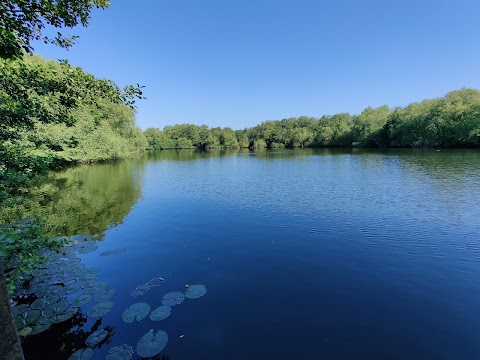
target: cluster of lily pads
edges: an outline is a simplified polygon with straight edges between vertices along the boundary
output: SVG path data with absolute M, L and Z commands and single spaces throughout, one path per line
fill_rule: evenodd
M 163 296 L 161 301 L 162 305 L 151 311 L 151 307 L 147 302 L 136 303 L 129 306 L 122 314 L 122 320 L 126 323 L 131 323 L 145 319 L 148 316 L 151 321 L 160 321 L 166 319 L 171 315 L 172 307 L 181 304 L 187 298 L 194 299 L 199 298 L 205 295 L 207 291 L 205 285 L 190 285 L 185 292 L 181 292 L 177 291 L 168 293 Z M 136 351 L 141 357 L 151 357 L 160 353 L 166 345 L 168 341 L 168 334 L 162 330 L 155 332 L 153 329 L 144 334 L 137 344 Z
M 187 288 L 186 292 L 181 292 L 177 291 L 168 293 L 163 296 L 161 301 L 162 305 L 151 311 L 151 306 L 144 302 L 132 304 L 122 312 L 122 320 L 126 323 L 131 323 L 140 321 L 144 319 L 148 316 L 152 321 L 160 321 L 166 319 L 171 315 L 172 307 L 181 304 L 186 298 L 195 299 L 204 296 L 207 291 L 205 285 L 192 285 Z M 136 349 L 137 354 L 143 358 L 152 357 L 160 353 L 165 347 L 168 342 L 168 335 L 165 331 L 152 329 L 141 337 L 137 344 Z M 103 341 L 108 335 L 107 329 L 101 329 L 94 332 L 86 339 L 85 344 L 87 348 L 80 349 L 71 355 L 68 360 L 90 360 L 93 356 L 93 347 Z M 128 360 L 132 359 L 134 352 L 133 348 L 126 344 L 113 347 L 107 352 L 106 360 Z M 148 283 L 153 284 L 154 279 Z
M 67 238 L 59 238 L 65 245 L 59 250 L 48 250 L 44 253 L 50 260 L 34 270 L 28 281 L 28 285 L 18 293 L 16 297 L 35 295 L 36 299 L 30 304 L 21 304 L 14 307 L 13 312 L 19 334 L 24 336 L 37 334 L 46 330 L 52 325 L 70 319 L 82 307 L 93 301 L 97 302 L 87 310 L 87 316 L 94 318 L 104 316 L 112 309 L 113 304 L 110 300 L 117 290 L 108 288 L 106 283 L 97 281 L 98 268 L 87 268 L 75 254 L 84 254 L 95 251 L 98 247 L 93 236 L 83 236 L 77 235 Z

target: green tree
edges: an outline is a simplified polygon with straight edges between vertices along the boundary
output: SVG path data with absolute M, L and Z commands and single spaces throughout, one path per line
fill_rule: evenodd
M 0 4 L 0 57 L 5 58 L 21 57 L 24 52 L 31 52 L 33 49 L 30 43 L 34 40 L 41 40 L 46 43 L 50 43 L 67 48 L 71 46 L 76 40 L 78 36 L 65 36 L 58 32 L 54 38 L 42 34 L 46 27 L 59 28 L 72 28 L 78 25 L 87 26 L 89 22 L 91 11 L 95 8 L 107 8 L 110 4 L 110 0 L 72 0 L 68 1 L 58 0 L 3 0 Z
M 385 146 L 381 136 L 383 127 L 387 122 L 391 112 L 388 106 L 382 106 L 377 108 L 368 107 L 360 114 L 352 117 L 353 126 L 352 129 L 352 133 L 355 143 L 362 146 Z

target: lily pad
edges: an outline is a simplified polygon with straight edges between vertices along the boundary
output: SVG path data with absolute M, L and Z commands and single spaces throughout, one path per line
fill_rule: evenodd
M 166 345 L 168 341 L 168 336 L 166 332 L 160 330 L 155 334 L 154 330 L 151 330 L 145 334 L 139 341 L 136 349 L 137 353 L 142 357 L 152 357 L 158 354 L 163 350 Z
M 170 306 L 171 307 L 180 304 L 184 301 L 185 297 L 185 294 L 181 292 L 170 292 L 163 296 L 161 303 L 166 306 Z
M 143 303 L 137 303 L 130 306 L 122 313 L 122 320 L 127 323 L 131 323 L 135 320 L 139 321 L 145 318 L 149 314 L 150 310 L 150 305 L 146 303 L 142 302 Z
M 85 342 L 87 346 L 92 347 L 96 345 L 102 341 L 108 336 L 108 332 L 104 329 L 101 329 L 94 332 L 88 336 Z
M 99 292 L 105 289 L 107 285 L 105 282 L 97 282 L 99 283 L 95 283 L 86 287 L 85 286 L 83 291 L 86 293 L 94 294 Z
M 118 248 L 113 250 L 107 251 L 100 253 L 100 256 L 104 256 L 117 255 L 125 252 L 127 250 L 124 248 Z
M 59 301 L 61 297 L 60 295 L 56 294 L 51 294 L 53 295 L 48 295 L 44 297 L 38 298 L 32 303 L 31 308 L 33 309 L 37 309 L 42 310 L 46 308 L 48 306 Z
M 24 327 L 32 324 L 36 322 L 40 317 L 42 313 L 40 310 L 28 309 L 21 312 L 19 313 L 14 316 L 17 329 L 20 329 Z
M 87 304 L 91 301 L 93 300 L 93 295 L 89 294 L 82 294 L 72 299 L 71 304 L 72 307 L 81 307 Z
M 94 353 L 92 348 L 84 348 L 86 349 L 82 349 L 78 350 L 71 355 L 68 359 L 69 360 L 90 360 L 94 357 L 93 356 Z
M 68 294 L 68 289 L 65 285 L 61 285 L 57 284 L 58 285 L 54 285 L 50 286 L 49 291 L 49 293 L 52 293 L 57 294 L 63 296 Z
M 150 319 L 154 321 L 159 321 L 168 318 L 171 314 L 171 307 L 165 306 L 161 306 L 157 308 L 150 313 Z
M 13 314 L 15 315 L 20 314 L 28 310 L 30 310 L 30 305 L 26 304 L 22 304 L 15 306 L 13 309 Z
M 133 290 L 129 292 L 131 296 L 135 297 L 142 296 L 151 289 L 149 287 L 145 285 L 141 285 L 139 286 L 138 286 Z
M 125 344 L 124 345 L 111 348 L 108 352 L 106 358 L 106 360 L 128 360 L 132 359 L 134 351 L 132 347 Z
M 70 302 L 66 300 L 61 300 L 48 306 L 42 311 L 42 315 L 45 317 L 50 317 L 61 314 L 62 313 L 66 311 L 70 304 Z
M 161 286 L 164 281 L 164 279 L 160 277 L 156 278 L 154 278 L 148 281 L 145 285 L 151 288 L 152 287 Z
M 18 335 L 24 337 L 25 337 L 31 334 L 33 329 L 32 328 L 32 327 L 27 326 L 25 327 L 19 331 L 18 330 Z
M 112 309 L 114 305 L 113 302 L 107 301 L 105 301 L 97 304 L 89 309 L 88 309 L 87 313 L 87 317 L 91 317 L 93 318 L 100 317 L 105 315 Z
M 205 295 L 207 291 L 205 286 L 203 285 L 190 285 L 187 289 L 185 295 L 187 298 L 194 299 L 199 298 Z
M 109 300 L 116 292 L 116 289 L 112 288 L 113 289 L 106 289 L 94 294 L 93 297 L 93 299 L 97 302 L 101 302 Z
M 70 309 L 66 311 L 53 317 L 52 318 L 55 324 L 56 323 L 60 323 L 65 321 L 69 319 L 74 316 L 77 312 L 77 310 L 75 309 Z
M 33 292 L 39 296 L 41 296 L 45 295 L 49 293 L 49 286 L 47 283 L 41 282 L 43 283 L 39 283 L 32 286 L 29 288 L 34 291 Z
M 54 322 L 53 319 L 55 318 L 45 318 L 43 317 L 39 319 L 32 325 L 32 333 L 31 331 L 30 335 L 35 335 L 44 331 L 48 329 Z
M 66 285 L 64 290 L 66 294 L 74 294 L 83 288 L 81 286 L 79 283 L 71 283 L 73 284 Z
M 84 254 L 93 252 L 97 250 L 98 249 L 98 245 L 88 245 L 90 246 L 81 247 L 78 251 L 79 254 Z

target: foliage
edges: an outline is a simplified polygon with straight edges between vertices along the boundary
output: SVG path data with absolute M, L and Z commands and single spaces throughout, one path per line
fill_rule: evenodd
M 12 196 L 25 193 L 32 184 L 45 170 L 54 169 L 66 164 L 101 161 L 129 157 L 143 151 L 147 146 L 147 142 L 142 132 L 135 124 L 135 98 L 142 98 L 141 87 L 128 86 L 123 90 L 109 80 L 95 78 L 78 67 L 72 67 L 66 62 L 47 61 L 39 56 L 25 56 L 21 59 L 9 60 L 0 60 L 0 172 L 0 201 L 7 201 Z
M 314 147 L 459 147 L 480 147 L 480 92 L 474 89 L 462 89 L 448 93 L 445 97 L 411 104 L 403 108 L 390 109 L 387 105 L 376 108 L 369 107 L 357 115 L 342 113 L 331 115 L 325 115 L 319 118 L 303 116 L 273 121 L 266 121 L 252 128 L 234 131 L 229 128 L 209 128 L 205 125 L 197 126 L 190 124 L 167 126 L 162 130 L 149 127 L 144 133 L 150 149 L 189 148 L 193 146 L 201 149 L 247 147 L 253 148 Z
M 77 36 L 63 36 L 59 31 L 54 38 L 41 34 L 47 25 L 56 28 L 72 28 L 78 25 L 88 26 L 90 18 L 90 14 L 94 8 L 107 8 L 110 4 L 109 0 L 75 0 L 71 1 L 49 0 L 3 0 L 0 4 L 0 58 L 22 57 L 23 52 L 30 52 L 33 50 L 31 44 L 32 40 L 41 40 L 47 43 L 51 43 L 66 48 L 70 47 L 76 40 Z
M 59 247 L 63 244 L 58 240 L 46 238 L 43 234 L 41 224 L 35 222 L 34 219 L 25 219 L 13 224 L 9 224 L 1 225 L 0 232 L 0 254 L 1 260 L 4 264 L 8 290 L 11 295 L 17 286 L 23 282 L 27 275 L 31 274 L 35 266 L 47 260 L 45 256 L 41 255 L 43 249 L 54 249 Z

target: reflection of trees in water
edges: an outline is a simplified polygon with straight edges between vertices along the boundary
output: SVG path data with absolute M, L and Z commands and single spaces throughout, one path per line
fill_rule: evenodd
M 87 323 L 87 317 L 81 312 L 77 312 L 72 318 L 60 323 L 54 324 L 46 331 L 34 336 L 28 336 L 22 340 L 22 346 L 27 360 L 32 359 L 68 359 L 73 352 L 87 347 L 85 343 L 86 339 L 94 332 L 101 328 L 102 318 L 98 319 L 91 327 L 88 331 L 84 329 Z M 98 344 L 93 347 L 95 349 L 100 348 L 104 345 L 110 343 L 115 332 L 115 327 L 111 326 L 103 327 L 108 333 L 107 337 Z
M 31 191 L 27 203 L 7 209 L 2 209 L 0 216 L 0 222 L 6 222 L 31 216 L 39 218 L 44 221 L 51 234 L 66 236 L 77 234 L 101 234 L 113 224 L 121 223 L 141 194 L 141 179 L 143 172 L 143 162 L 133 160 L 113 163 L 77 166 L 58 172 L 50 174 L 47 181 Z

